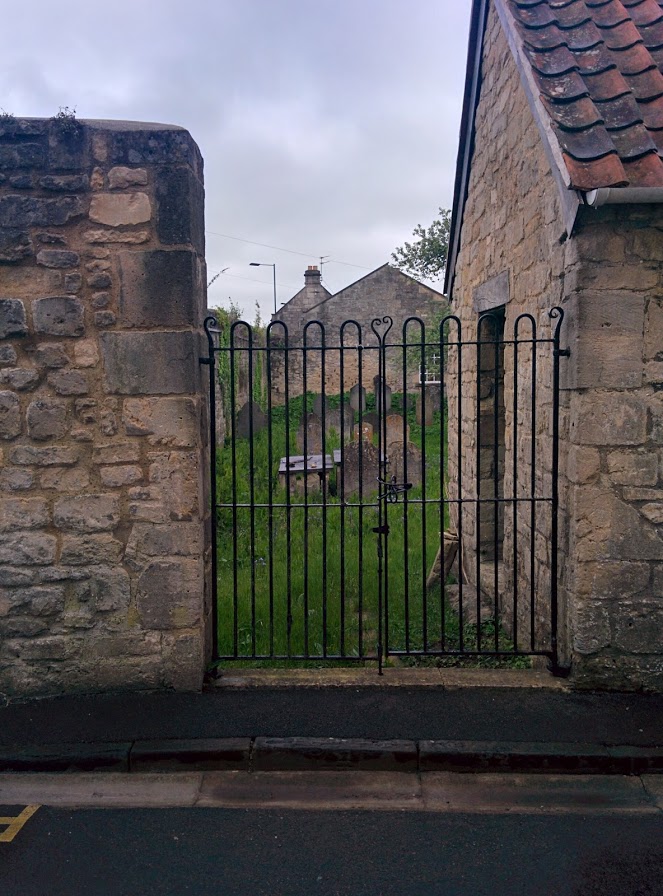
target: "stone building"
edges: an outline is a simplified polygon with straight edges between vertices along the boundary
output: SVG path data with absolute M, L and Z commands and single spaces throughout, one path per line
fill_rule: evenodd
M 571 354 L 561 360 L 559 627 L 561 658 L 579 685 L 663 689 L 663 160 L 663 8 L 653 0 L 612 2 L 504 0 L 474 0 L 446 285 L 453 313 L 460 318 L 464 339 L 474 339 L 481 313 L 492 312 L 489 326 L 498 328 L 503 360 L 490 360 L 500 379 L 486 386 L 499 416 L 494 430 L 498 444 L 487 442 L 498 469 L 492 471 L 502 495 L 515 495 L 514 469 L 530 477 L 529 445 L 536 442 L 548 459 L 535 472 L 542 495 L 551 492 L 551 352 L 542 353 L 536 372 L 537 416 L 514 411 L 514 388 L 530 388 L 513 375 L 513 333 L 517 316 L 528 312 L 541 337 L 550 338 L 555 323 L 547 314 L 556 305 L 566 313 L 560 339 Z M 486 563 L 497 563 L 502 602 L 536 570 L 538 600 L 548 597 L 551 576 L 550 521 L 523 514 L 516 521 L 507 502 L 501 519 L 494 515 L 479 534 L 467 518 L 463 542 L 464 567 L 470 583 Z M 450 385 L 450 445 L 460 432 L 467 450 L 460 459 L 450 452 L 449 478 L 454 498 L 472 496 L 484 453 L 475 451 L 482 419 L 483 379 L 476 390 L 477 359 L 466 352 L 461 414 Z M 535 554 L 527 568 L 514 568 L 514 538 L 534 538 Z M 491 541 L 498 546 L 497 557 L 475 557 Z
M 364 387 L 370 391 L 378 371 L 377 338 L 371 329 L 371 321 L 389 316 L 394 322 L 386 340 L 393 348 L 387 350 L 387 383 L 395 391 L 402 391 L 403 377 L 402 349 L 396 344 L 403 343 L 403 323 L 410 317 L 418 317 L 428 324 L 445 305 L 443 295 L 386 264 L 333 295 L 321 284 L 321 274 L 316 266 L 309 266 L 304 275 L 305 286 L 272 317 L 272 339 L 274 343 L 285 340 L 285 324 L 289 344 L 298 348 L 289 354 L 289 393 L 291 397 L 302 393 L 304 388 L 303 333 L 306 324 L 306 344 L 311 350 L 306 352 L 306 391 L 323 392 L 323 367 L 321 353 L 315 349 L 322 343 L 322 329 L 315 322 L 322 324 L 326 347 L 348 346 L 343 353 L 343 371 L 339 350 L 326 353 L 324 369 L 324 388 L 327 394 L 337 394 L 341 388 L 341 373 L 343 377 L 343 391 L 347 392 L 358 382 L 360 367 Z M 283 402 L 285 393 L 285 362 L 283 353 L 275 353 L 271 388 L 276 402 Z M 406 380 L 412 386 L 418 382 L 419 365 L 413 349 L 407 368 Z M 407 342 L 415 344 L 421 339 L 421 326 L 414 322 L 407 328 Z M 345 326 L 341 336 L 341 328 L 348 321 L 357 322 Z

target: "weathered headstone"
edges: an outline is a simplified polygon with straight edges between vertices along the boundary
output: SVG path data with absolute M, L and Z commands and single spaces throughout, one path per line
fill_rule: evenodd
M 306 451 L 309 454 L 317 454 L 322 452 L 323 437 L 321 420 L 316 414 L 311 413 L 304 416 L 299 425 L 296 436 L 296 442 L 298 450 L 302 452 Z M 306 433 L 306 445 L 305 442 L 305 431 Z
M 385 384 L 383 385 L 381 377 L 378 375 L 373 378 L 373 382 L 375 399 L 375 406 L 378 413 L 381 413 L 383 397 L 385 406 L 384 410 L 387 414 L 391 408 L 392 394 L 391 388 Z
M 323 408 L 324 406 L 325 415 L 329 413 L 330 409 L 328 397 L 320 394 L 315 394 L 313 401 L 313 413 L 322 419 L 323 413 Z
M 378 449 L 370 441 L 357 441 L 345 446 L 340 476 L 341 480 L 342 495 L 346 498 L 359 493 L 361 484 L 362 498 L 379 490 L 378 476 L 379 474 Z
M 391 413 L 386 416 L 385 420 L 387 453 L 391 446 L 409 442 L 409 425 L 406 424 L 404 434 L 404 424 L 403 417 L 398 414 Z
M 366 388 L 357 384 L 350 389 L 350 406 L 354 412 L 362 412 L 366 410 Z
M 354 413 L 351 408 L 347 404 L 340 408 L 334 408 L 329 410 L 325 416 L 325 428 L 327 435 L 333 428 L 340 437 L 342 428 L 343 430 L 342 434 L 345 441 L 351 440 L 353 435 Z
M 256 402 L 251 401 L 244 404 L 236 416 L 235 438 L 250 438 L 251 430 L 251 417 L 253 421 L 253 433 L 254 437 L 267 426 L 267 417 Z
M 353 437 L 353 441 L 359 442 L 360 438 L 364 441 L 368 442 L 372 442 L 374 430 L 371 424 L 366 422 L 354 425 Z
M 418 395 L 416 401 L 416 420 L 417 424 L 425 426 L 431 426 L 433 423 L 433 418 L 435 406 L 432 396 L 426 393 L 424 413 L 422 413 L 423 404 L 421 395 Z
M 395 476 L 398 483 L 409 482 L 414 487 L 421 485 L 422 477 L 422 457 L 420 449 L 411 442 L 405 446 L 401 442 L 392 445 L 389 455 L 389 465 L 388 472 L 390 477 Z M 407 459 L 407 472 L 406 468 L 405 459 Z

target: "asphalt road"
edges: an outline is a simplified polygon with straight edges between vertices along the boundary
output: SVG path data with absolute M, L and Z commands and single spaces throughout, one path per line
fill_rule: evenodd
M 415 896 L 445 894 L 452 896 L 518 896 L 663 896 L 663 816 L 618 814 L 560 815 L 461 814 L 359 811 L 345 812 L 203 809 L 96 809 L 68 810 L 41 806 L 10 842 L 0 842 L 0 893 L 27 896 L 177 896 L 190 893 L 199 896 L 262 896 Z M 23 807 L 0 807 L 0 815 L 17 814 Z

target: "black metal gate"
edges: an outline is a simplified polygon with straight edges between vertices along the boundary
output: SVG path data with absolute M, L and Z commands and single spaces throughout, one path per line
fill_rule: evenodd
M 539 325 L 531 314 L 520 314 L 506 334 L 504 312 L 482 314 L 470 338 L 464 338 L 462 320 L 449 314 L 432 331 L 417 317 L 408 318 L 397 331 L 389 316 L 363 324 L 350 319 L 330 335 L 321 321 L 310 321 L 295 335 L 279 320 L 262 331 L 237 320 L 221 328 L 213 316 L 205 319 L 210 385 L 210 455 L 214 661 L 376 661 L 380 671 L 388 656 L 414 663 L 423 657 L 547 657 L 558 672 L 558 504 L 559 376 L 562 309 L 554 307 Z

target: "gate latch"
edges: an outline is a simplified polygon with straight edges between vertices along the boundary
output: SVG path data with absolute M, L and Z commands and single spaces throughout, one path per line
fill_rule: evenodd
M 395 474 L 390 480 L 384 480 L 378 477 L 378 481 L 381 485 L 386 486 L 386 491 L 379 495 L 378 496 L 378 500 L 382 500 L 386 499 L 389 503 L 398 503 L 398 495 L 409 490 L 413 487 L 413 483 L 397 483 Z

